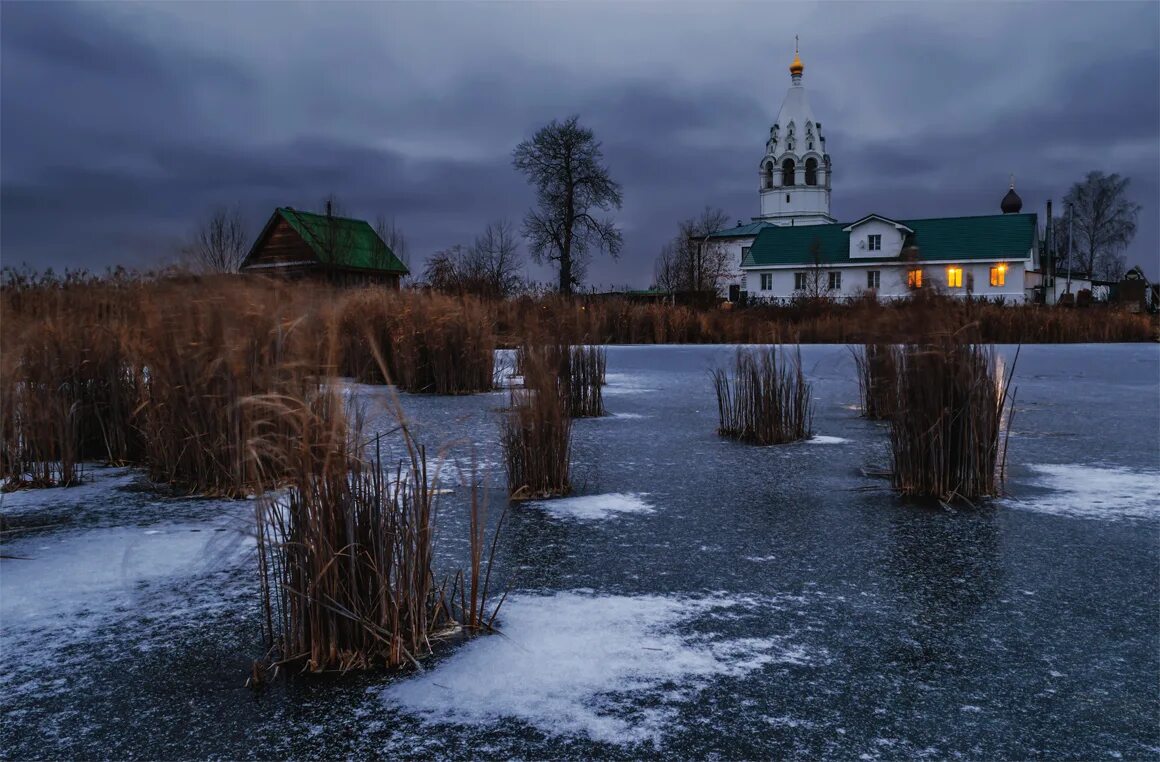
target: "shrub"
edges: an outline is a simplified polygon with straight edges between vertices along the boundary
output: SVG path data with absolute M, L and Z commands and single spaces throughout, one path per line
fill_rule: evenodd
M 801 366 L 800 353 L 796 348 L 791 358 L 773 348 L 756 350 L 739 349 L 735 357 L 732 378 L 725 368 L 714 369 L 713 376 L 719 415 L 718 432 L 721 436 L 759 445 L 779 444 L 806 439 L 812 434 L 811 386 L 805 381 Z

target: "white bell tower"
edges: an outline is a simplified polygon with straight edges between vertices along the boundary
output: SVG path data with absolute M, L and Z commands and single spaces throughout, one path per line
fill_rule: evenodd
M 831 165 L 820 123 L 815 120 L 802 81 L 804 66 L 799 56 L 795 36 L 795 55 L 790 68 L 791 84 L 769 134 L 765 154 L 759 166 L 760 219 L 779 225 L 807 225 L 837 222 L 830 214 Z

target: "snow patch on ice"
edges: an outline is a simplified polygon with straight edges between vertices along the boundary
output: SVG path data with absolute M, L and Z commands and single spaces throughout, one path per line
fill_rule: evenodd
M 1160 472 L 1135 470 L 1121 467 L 1101 467 L 1081 465 L 1042 464 L 1029 467 L 1036 473 L 1029 483 L 1052 490 L 1049 494 L 1039 495 L 1020 500 L 1006 501 L 1011 506 L 1039 512 L 1077 518 L 1111 520 L 1130 519 L 1160 519 L 1160 501 L 1157 497 L 1157 486 L 1160 482 Z
M 774 555 L 770 555 L 766 556 L 745 556 L 744 560 L 756 563 L 761 563 L 774 561 L 777 557 Z
M 621 514 L 644 514 L 656 511 L 644 498 L 648 493 L 609 493 L 607 494 L 581 496 L 541 501 L 531 503 L 559 519 L 600 520 L 616 517 Z
M 578 591 L 545 596 L 527 595 L 511 596 L 501 612 L 503 636 L 480 637 L 429 672 L 389 686 L 382 695 L 386 701 L 418 716 L 426 724 L 450 723 L 485 726 L 506 719 L 518 720 L 552 735 L 585 736 L 595 741 L 621 745 L 650 743 L 659 748 L 666 727 L 677 719 L 678 705 L 692 700 L 715 678 L 742 676 L 773 663 L 801 664 L 810 661 L 811 653 L 778 637 L 731 639 L 699 629 L 698 634 L 683 635 L 676 632 L 681 625 L 713 618 L 715 612 L 745 605 L 743 601 L 715 597 L 691 599 L 656 596 L 600 596 Z
M 839 444 L 851 442 L 851 440 L 841 437 L 822 435 L 815 435 L 806 441 L 812 444 Z

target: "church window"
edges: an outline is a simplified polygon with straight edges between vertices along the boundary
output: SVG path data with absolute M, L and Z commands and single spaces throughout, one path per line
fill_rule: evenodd
M 814 148 L 814 144 L 811 140 L 809 143 L 808 141 L 808 150 L 813 150 Z
M 843 274 L 839 271 L 832 271 L 828 273 L 828 286 L 829 290 L 841 290 L 841 276 Z
M 947 267 L 947 286 L 950 288 L 961 288 L 963 272 L 961 267 Z
M 810 157 L 812 158 L 807 159 L 805 166 L 805 179 L 806 185 L 817 185 L 817 175 L 818 163 L 816 158 Z
M 787 193 L 786 196 L 786 202 L 787 204 L 790 203 L 791 199 L 791 195 Z
M 763 185 L 764 189 L 771 189 L 773 186 L 773 178 L 774 166 L 773 162 L 766 162 L 762 173 Z
M 761 291 L 767 291 L 772 290 L 772 273 L 761 273 Z
M 881 251 L 881 234 L 874 234 L 872 235 L 868 235 L 867 240 L 867 249 L 871 251 Z
M 872 270 L 867 272 L 867 289 L 878 289 L 880 286 L 880 271 Z
M 803 272 L 795 272 L 794 276 L 795 280 L 794 288 L 798 291 L 803 291 L 806 289 L 807 281 L 807 273 Z
M 990 285 L 993 287 L 998 287 L 1005 286 L 1005 276 L 1007 268 L 1006 265 L 1000 265 L 990 268 Z
M 922 270 L 920 269 L 909 270 L 907 277 L 907 283 L 908 287 L 917 289 L 922 287 L 923 281 Z
M 782 165 L 782 171 L 783 177 L 782 184 L 786 186 L 793 186 L 795 183 L 794 174 L 795 176 L 795 164 L 793 158 L 786 158 Z

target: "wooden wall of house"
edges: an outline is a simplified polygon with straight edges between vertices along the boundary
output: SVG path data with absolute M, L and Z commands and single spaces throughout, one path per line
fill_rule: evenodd
M 256 251 L 247 264 L 251 266 L 256 265 L 269 265 L 284 262 L 299 262 L 305 260 L 316 261 L 316 257 L 313 251 L 286 220 L 280 218 Z

